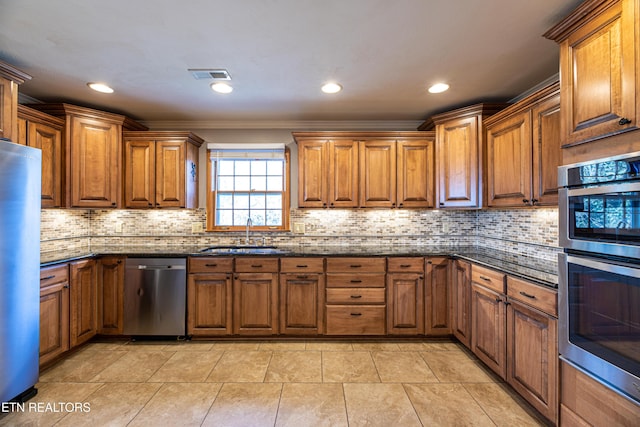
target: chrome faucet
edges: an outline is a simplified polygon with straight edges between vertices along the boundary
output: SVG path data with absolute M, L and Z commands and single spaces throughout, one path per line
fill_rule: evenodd
M 248 217 L 246 225 L 246 233 L 245 244 L 248 245 L 250 244 L 250 236 L 249 238 L 250 229 L 252 225 L 252 221 L 250 217 Z

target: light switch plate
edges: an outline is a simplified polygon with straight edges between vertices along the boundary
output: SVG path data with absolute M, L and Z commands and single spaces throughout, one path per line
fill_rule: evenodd
M 293 223 L 293 232 L 297 234 L 304 234 L 305 232 L 305 223 Z
M 119 222 L 115 224 L 115 233 L 122 233 L 123 231 L 123 223 L 121 222 Z
M 194 233 L 199 233 L 203 232 L 203 227 L 202 223 L 198 222 L 194 222 L 196 223 L 192 223 L 192 227 L 191 232 Z

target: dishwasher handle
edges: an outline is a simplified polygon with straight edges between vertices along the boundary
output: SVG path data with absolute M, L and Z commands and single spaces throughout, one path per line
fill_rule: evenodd
M 140 270 L 185 270 L 187 266 L 181 265 L 151 265 L 139 264 L 133 267 Z

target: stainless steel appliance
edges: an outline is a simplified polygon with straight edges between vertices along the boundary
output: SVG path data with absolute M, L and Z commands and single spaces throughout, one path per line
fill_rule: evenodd
M 640 152 L 560 167 L 559 182 L 565 187 L 560 190 L 559 212 L 560 216 L 560 244 L 566 249 L 559 257 L 559 347 L 561 358 L 577 367 L 595 379 L 613 388 L 628 398 L 640 402 Z
M 34 386 L 38 379 L 39 371 L 39 291 L 40 245 L 41 151 L 36 149 L 0 140 L 0 403 L 15 400 L 23 401 L 36 394 Z
M 186 320 L 186 258 L 127 258 L 125 266 L 124 319 L 124 334 L 135 336 L 184 336 Z

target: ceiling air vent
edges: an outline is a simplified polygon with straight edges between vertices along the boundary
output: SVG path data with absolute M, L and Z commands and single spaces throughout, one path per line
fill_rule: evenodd
M 202 79 L 225 80 L 231 80 L 231 77 L 228 71 L 224 69 L 187 69 L 192 74 L 194 78 L 198 80 Z

